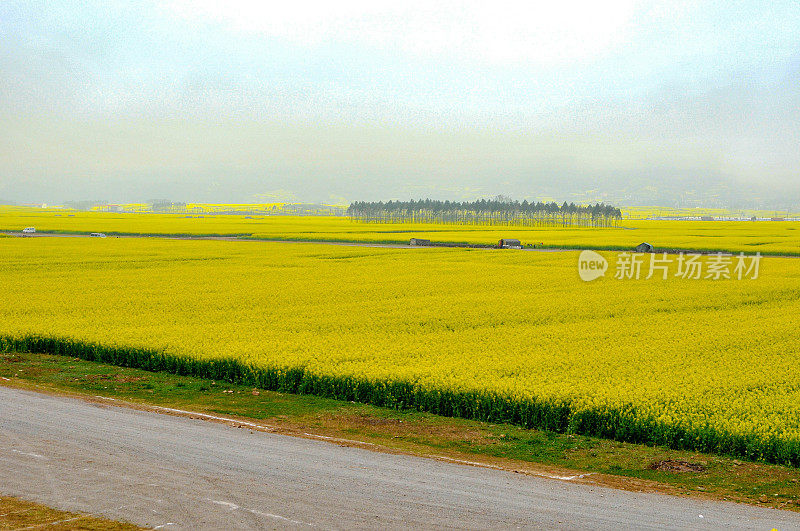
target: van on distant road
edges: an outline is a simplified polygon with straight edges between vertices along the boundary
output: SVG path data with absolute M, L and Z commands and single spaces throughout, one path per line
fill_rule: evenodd
M 37 230 L 33 227 L 27 227 L 22 230 L 22 233 L 27 233 L 25 234 L 31 233 L 35 233 L 36 231 Z

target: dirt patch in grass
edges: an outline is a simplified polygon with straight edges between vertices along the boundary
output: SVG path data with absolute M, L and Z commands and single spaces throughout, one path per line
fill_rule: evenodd
M 706 465 L 699 463 L 694 463 L 682 460 L 672 459 L 667 459 L 665 460 L 656 461 L 650 464 L 648 468 L 652 470 L 674 472 L 702 472 L 706 470 Z
M 88 382 L 105 381 L 113 381 L 123 383 L 128 383 L 145 381 L 149 378 L 142 376 L 129 376 L 117 373 L 118 374 L 88 374 L 84 376 L 73 378 L 73 381 L 79 382 L 80 381 Z
M 114 376 L 114 381 L 124 383 L 129 383 L 136 382 L 145 381 L 149 378 L 145 377 L 124 376 L 122 375 L 118 374 Z
M 465 445 L 491 445 L 503 441 L 505 434 L 497 435 L 485 429 L 476 429 L 474 422 L 467 421 L 467 425 L 455 418 L 449 423 L 442 423 L 439 417 L 420 413 L 405 414 L 398 412 L 393 416 L 386 416 L 348 412 L 318 416 L 315 424 L 324 426 L 328 429 L 350 434 L 370 433 L 373 438 L 384 440 L 402 440 L 434 446 L 443 441 Z
M 398 426 L 403 424 L 403 420 L 395 418 L 379 417 L 367 415 L 358 415 L 360 416 L 351 417 L 351 421 L 366 426 Z

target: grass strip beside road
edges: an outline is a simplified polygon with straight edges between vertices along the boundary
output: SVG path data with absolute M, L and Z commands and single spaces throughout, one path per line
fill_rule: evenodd
M 68 530 L 90 530 L 94 531 L 129 530 L 136 530 L 140 528 L 131 524 L 112 521 L 87 514 L 67 512 L 51 508 L 43 505 L 9 496 L 0 496 L 0 530 L 44 529 L 57 531 Z
M 579 481 L 637 491 L 646 491 L 734 501 L 800 511 L 800 469 L 745 461 L 719 456 L 618 442 L 592 437 L 524 429 L 514 426 L 450 418 L 414 411 L 402 411 L 305 395 L 297 395 L 267 391 L 205 379 L 126 368 L 68 357 L 43 354 L 0 352 L 0 384 L 46 392 L 74 394 L 93 399 L 98 396 L 127 402 L 136 407 L 163 407 L 227 417 L 264 425 L 268 431 L 315 438 L 332 438 L 341 443 L 387 451 L 469 462 L 538 476 L 575 478 Z

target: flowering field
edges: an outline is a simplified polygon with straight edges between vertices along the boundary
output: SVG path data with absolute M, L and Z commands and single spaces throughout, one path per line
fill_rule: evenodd
M 0 326 L 1 348 L 43 350 L 137 366 L 237 380 L 267 387 L 395 406 L 414 407 L 440 413 L 724 453 L 800 465 L 800 347 L 795 336 L 800 304 L 800 269 L 796 258 L 764 257 L 758 278 L 689 280 L 670 273 L 667 278 L 615 279 L 611 273 L 592 282 L 581 282 L 577 270 L 578 252 L 551 253 L 430 248 L 408 249 L 363 248 L 279 243 L 134 239 L 8 238 L 0 239 Z M 616 253 L 603 253 L 613 265 Z
M 17 231 L 32 225 L 39 231 L 100 232 L 110 234 L 207 235 L 224 235 L 276 240 L 289 240 L 406 243 L 413 237 L 428 239 L 441 243 L 496 244 L 500 238 L 516 238 L 527 244 L 553 248 L 630 249 L 641 242 L 648 242 L 660 249 L 682 249 L 800 255 L 800 221 L 667 221 L 623 220 L 617 228 L 518 227 L 425 224 L 387 224 L 355 222 L 346 217 L 320 216 L 298 216 L 188 215 L 176 214 L 80 212 L 0 206 L 0 230 Z

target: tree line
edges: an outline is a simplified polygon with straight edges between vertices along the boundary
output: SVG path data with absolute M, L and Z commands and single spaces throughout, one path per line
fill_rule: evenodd
M 510 200 L 500 197 L 492 200 L 482 199 L 470 202 L 444 201 L 427 199 L 415 201 L 364 202 L 360 201 L 351 203 L 347 210 L 350 219 L 357 221 L 387 223 L 431 223 L 477 225 L 561 226 L 604 227 L 615 226 L 622 217 L 621 209 L 603 203 L 580 205 L 565 202 L 560 206 L 555 202 L 534 202 Z

